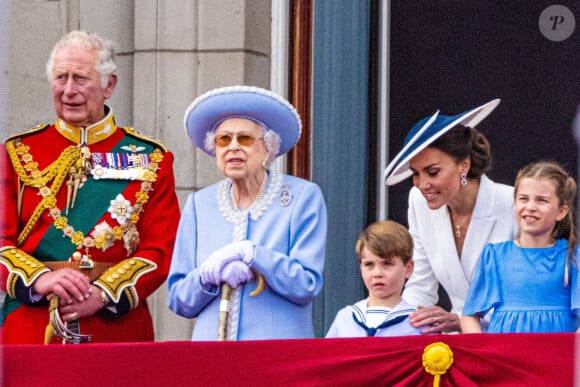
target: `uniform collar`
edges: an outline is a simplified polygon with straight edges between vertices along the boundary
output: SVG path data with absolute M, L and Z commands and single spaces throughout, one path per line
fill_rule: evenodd
M 107 112 L 106 116 L 100 121 L 84 128 L 75 126 L 67 123 L 60 118 L 56 121 L 55 126 L 58 132 L 63 136 L 74 143 L 90 145 L 103 140 L 111 136 L 116 131 L 117 127 L 115 123 L 112 109 L 105 104 L 105 109 Z

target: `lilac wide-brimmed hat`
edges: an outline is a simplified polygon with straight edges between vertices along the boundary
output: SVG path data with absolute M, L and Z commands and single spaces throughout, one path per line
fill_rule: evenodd
M 243 118 L 252 120 L 277 133 L 281 139 L 278 157 L 292 149 L 299 139 L 302 127 L 301 120 L 295 108 L 284 98 L 270 91 L 258 87 L 238 85 L 214 89 L 196 98 L 186 110 L 184 118 L 184 124 L 187 133 L 196 146 L 213 157 L 215 153 L 205 148 L 206 134 L 211 131 L 215 131 L 218 125 L 225 120 L 231 118 Z
M 403 149 L 396 155 L 385 169 L 384 176 L 386 185 L 393 185 L 398 183 L 411 176 L 410 163 L 411 159 L 448 131 L 458 125 L 469 127 L 475 127 L 493 111 L 500 102 L 500 99 L 495 99 L 483 105 L 455 116 L 451 116 L 439 115 L 439 111 L 428 117 L 422 119 L 413 126 L 405 138 Z

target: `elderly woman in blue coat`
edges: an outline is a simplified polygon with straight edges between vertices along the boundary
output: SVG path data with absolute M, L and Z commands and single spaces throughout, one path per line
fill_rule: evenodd
M 312 302 L 322 289 L 327 225 L 325 201 L 318 186 L 309 181 L 271 171 L 269 166 L 276 157 L 289 151 L 298 141 L 301 131 L 301 121 L 294 107 L 282 97 L 261 88 L 244 86 L 232 86 L 213 90 L 194 100 L 185 113 L 185 130 L 198 148 L 215 157 L 224 179 L 189 196 L 183 209 L 168 280 L 168 307 L 176 313 L 187 318 L 196 318 L 192 340 L 218 340 L 218 322 L 226 325 L 221 327 L 226 340 L 245 340 L 313 337 Z M 220 311 L 228 320 L 220 322 Z M 224 291 L 232 294 L 224 298 Z
M 517 233 L 517 228 L 513 215 L 513 187 L 495 183 L 485 175 L 491 165 L 490 145 L 484 134 L 475 127 L 496 108 L 500 101 L 497 99 L 455 116 L 442 115 L 438 112 L 419 121 L 407 134 L 404 147 L 385 170 L 386 185 L 392 185 L 412 176 L 414 186 L 409 193 L 408 222 L 414 245 L 413 257 L 415 268 L 403 291 L 403 300 L 419 308 L 410 317 L 411 324 L 426 333 L 460 331 L 459 317 L 462 311 L 473 274 L 483 248 L 487 242 L 498 242 L 513 239 Z M 439 284 L 447 291 L 452 305 L 450 312 L 437 305 Z

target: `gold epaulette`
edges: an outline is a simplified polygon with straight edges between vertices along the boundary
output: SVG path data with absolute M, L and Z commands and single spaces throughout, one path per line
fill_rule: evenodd
M 41 262 L 18 248 L 11 246 L 7 246 L 0 249 L 0 263 L 7 267 L 9 274 L 7 281 L 7 292 L 11 297 L 15 297 L 15 288 L 18 277 L 22 279 L 26 286 L 30 286 L 34 280 L 44 273 L 51 270 Z
M 140 139 L 146 142 L 153 144 L 158 147 L 165 152 L 169 151 L 168 150 L 164 144 L 163 144 L 159 141 L 145 135 L 137 131 L 132 127 L 122 127 L 123 131 L 129 135 Z
M 15 134 L 10 135 L 9 137 L 4 140 L 4 144 L 5 143 L 14 139 L 32 134 L 34 134 L 43 130 L 50 126 L 49 124 L 40 124 L 35 127 L 35 128 L 22 132 Z
M 135 286 L 139 278 L 145 274 L 156 269 L 157 265 L 152 261 L 142 258 L 133 257 L 124 260 L 109 269 L 95 281 L 107 294 L 112 301 L 118 303 L 123 293 L 127 296 L 132 310 L 137 306 L 139 301 Z

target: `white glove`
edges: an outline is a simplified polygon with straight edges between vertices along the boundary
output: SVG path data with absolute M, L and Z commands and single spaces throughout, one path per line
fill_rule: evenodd
M 229 263 L 236 261 L 242 261 L 249 263 L 253 258 L 253 254 L 254 246 L 250 241 L 246 240 L 245 241 L 235 242 L 227 245 L 215 251 L 204 261 L 200 267 L 200 275 L 202 284 L 210 284 L 219 286 L 221 282 L 221 270 Z
M 241 284 L 249 282 L 253 279 L 253 274 L 251 270 L 247 264 L 242 261 L 233 261 L 224 267 L 221 273 L 221 282 L 225 282 L 229 284 L 234 290 Z

